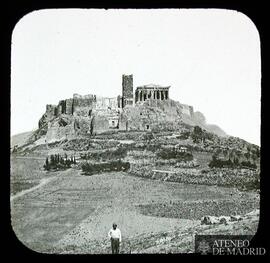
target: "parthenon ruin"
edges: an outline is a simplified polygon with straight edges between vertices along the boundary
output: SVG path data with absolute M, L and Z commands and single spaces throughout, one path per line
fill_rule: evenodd
M 150 84 L 148 85 L 140 86 L 136 88 L 135 95 L 135 103 L 137 102 L 144 101 L 148 99 L 162 100 L 166 100 L 169 99 L 169 90 L 170 86 L 166 86 L 166 87 L 158 85 Z

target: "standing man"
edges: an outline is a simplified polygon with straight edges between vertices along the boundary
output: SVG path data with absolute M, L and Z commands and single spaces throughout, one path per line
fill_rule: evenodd
M 121 233 L 120 229 L 117 228 L 117 224 L 115 223 L 113 223 L 113 228 L 109 231 L 108 235 L 111 241 L 112 254 L 119 254 L 119 246 L 121 242 Z

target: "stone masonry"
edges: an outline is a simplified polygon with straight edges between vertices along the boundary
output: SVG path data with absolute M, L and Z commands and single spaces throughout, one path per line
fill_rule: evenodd
M 133 75 L 122 75 L 122 98 L 123 102 L 122 103 L 122 107 L 125 107 L 127 105 L 133 105 Z
M 169 90 L 170 86 L 165 87 L 157 85 L 151 84 L 142 86 L 136 88 L 135 97 L 135 103 L 144 101 L 148 99 L 161 100 L 168 100 L 169 98 Z
M 44 132 L 52 127 L 56 129 L 72 129 L 74 123 L 75 133 L 85 134 L 89 134 L 103 132 L 111 129 L 124 130 L 167 130 L 165 129 L 174 130 L 179 126 L 182 115 L 192 117 L 193 113 L 193 108 L 188 105 L 176 103 L 169 99 L 169 90 L 170 86 L 163 86 L 152 84 L 137 87 L 133 97 L 133 75 L 122 75 L 122 95 L 113 98 L 103 97 L 99 97 L 91 94 L 83 96 L 75 93 L 72 98 L 59 101 L 58 105 L 46 105 L 46 111 L 39 121 L 39 128 L 44 130 Z M 63 126 L 63 118 L 70 118 L 68 124 Z M 59 125 L 52 122 L 58 122 L 61 121 Z M 46 125 L 51 123 L 55 126 Z

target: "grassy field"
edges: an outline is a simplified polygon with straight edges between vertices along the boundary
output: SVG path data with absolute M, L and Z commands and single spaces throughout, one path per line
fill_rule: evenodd
M 189 231 L 200 225 L 199 216 L 201 216 L 204 205 L 214 200 L 218 204 L 220 209 L 218 213 L 222 214 L 228 205 L 228 200 L 239 200 L 235 203 L 236 211 L 242 200 L 248 200 L 256 206 L 258 202 L 255 202 L 256 194 L 251 192 L 241 194 L 233 189 L 229 188 L 201 185 L 192 185 L 161 181 L 129 176 L 127 173 L 119 172 L 107 173 L 90 176 L 83 176 L 79 170 L 71 169 L 60 172 L 45 172 L 42 168 L 44 161 L 40 159 L 33 160 L 29 158 L 13 159 L 11 173 L 11 190 L 16 193 L 11 202 L 11 216 L 13 229 L 19 240 L 32 250 L 45 253 L 109 253 L 110 246 L 107 234 L 113 222 L 117 222 L 123 236 L 123 242 L 122 246 L 124 253 L 148 251 L 146 247 L 151 237 L 159 237 L 168 232 L 172 233 Z M 183 203 L 187 205 L 188 202 L 192 203 L 193 211 L 190 216 L 183 216 L 188 213 L 189 205 L 185 206 L 186 212 L 172 215 L 168 211 L 177 211 L 178 208 L 183 210 Z M 37 187 L 30 191 L 20 192 L 32 186 Z M 19 183 L 26 184 L 30 182 L 28 186 L 17 187 Z M 40 181 L 45 178 L 49 179 L 40 186 Z M 253 209 L 253 205 L 246 208 L 246 212 Z M 196 207 L 200 207 L 201 211 L 196 213 Z M 210 212 L 209 207 L 204 213 Z M 168 210 L 170 206 L 174 208 Z

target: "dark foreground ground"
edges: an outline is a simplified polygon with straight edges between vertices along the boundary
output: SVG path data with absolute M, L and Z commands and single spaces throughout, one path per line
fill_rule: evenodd
M 223 233 L 230 234 L 255 234 L 259 217 L 253 217 L 234 224 L 214 226 L 208 226 L 200 225 L 200 217 L 204 215 L 226 215 L 247 213 L 258 208 L 259 198 L 257 193 L 251 192 L 240 192 L 232 188 L 164 182 L 131 176 L 124 172 L 107 173 L 90 176 L 81 175 L 81 171 L 74 169 L 58 172 L 46 172 L 42 170 L 43 159 L 20 158 L 12 160 L 11 195 L 11 212 L 12 224 L 15 234 L 22 243 L 33 250 L 45 253 L 110 253 L 110 246 L 107 234 L 113 222 L 117 222 L 122 232 L 123 240 L 121 248 L 121 253 L 173 253 L 192 252 L 194 248 L 193 238 L 195 232 L 213 234 Z

